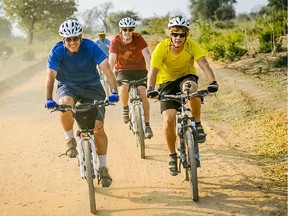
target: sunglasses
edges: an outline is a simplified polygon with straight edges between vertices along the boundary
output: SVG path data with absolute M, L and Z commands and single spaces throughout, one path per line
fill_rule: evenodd
M 134 28 L 122 28 L 122 31 L 127 32 L 127 31 L 131 32 L 134 31 Z
M 171 36 L 176 37 L 180 36 L 180 38 L 182 38 L 186 37 L 186 33 L 176 33 L 172 32 L 171 35 Z
M 69 43 L 73 41 L 74 42 L 76 42 L 80 40 L 80 36 L 76 36 L 78 37 L 70 37 L 63 39 L 68 43 Z

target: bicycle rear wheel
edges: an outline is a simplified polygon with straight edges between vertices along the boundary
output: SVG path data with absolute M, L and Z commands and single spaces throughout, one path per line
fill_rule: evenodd
M 94 214 L 96 213 L 96 204 L 95 193 L 95 189 L 93 181 L 94 172 L 93 169 L 92 161 L 91 146 L 90 148 L 91 143 L 87 140 L 84 140 L 83 142 L 84 150 L 85 168 L 86 168 L 85 171 L 86 179 L 88 184 L 89 194 L 90 208 L 90 212 Z
M 197 165 L 195 147 L 194 136 L 191 130 L 186 130 L 185 133 L 185 140 L 188 150 L 188 158 L 190 166 L 190 176 L 189 181 L 190 179 L 190 187 L 193 201 L 196 202 L 199 200 L 198 185 L 197 169 Z
M 141 109 L 140 104 L 134 106 L 134 114 L 135 126 L 137 127 L 136 132 L 136 138 L 138 149 L 139 154 L 142 159 L 146 158 L 145 157 L 145 138 L 143 125 L 141 113 Z

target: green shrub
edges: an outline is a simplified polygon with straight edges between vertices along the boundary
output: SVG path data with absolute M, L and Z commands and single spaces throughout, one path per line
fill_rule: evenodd
M 278 52 L 276 51 L 281 51 L 282 47 L 282 41 L 280 40 L 281 36 L 283 36 L 287 34 L 287 11 L 276 11 L 273 9 L 269 9 L 271 10 L 267 10 L 265 16 L 262 17 L 256 20 L 256 25 L 258 32 L 258 37 L 260 44 L 260 46 L 259 51 L 263 53 L 268 53 L 273 51 Z
M 206 48 L 209 52 L 210 53 L 213 60 L 221 60 L 225 58 L 225 44 L 223 43 L 218 42 L 215 42 L 207 44 Z
M 213 60 L 226 60 L 231 61 L 239 59 L 239 58 L 247 53 L 246 49 L 242 48 L 243 41 L 243 33 L 239 32 L 229 32 L 231 33 L 227 33 L 224 35 L 218 34 L 214 34 L 214 37 L 210 38 L 209 42 L 207 42 L 204 46 L 212 56 Z
M 282 56 L 278 58 L 272 63 L 272 67 L 277 68 L 287 67 L 287 61 L 288 55 L 284 56 Z
M 149 32 L 146 30 L 141 30 L 140 33 L 142 35 L 149 35 Z
M 275 40 L 273 32 L 268 29 L 267 29 L 259 32 L 258 36 L 259 42 L 260 40 L 260 44 L 259 51 L 262 53 L 269 53 L 273 51 L 275 45 L 275 51 L 279 49 L 276 48 L 282 45 L 281 42 L 277 43 L 277 40 Z
M 235 27 L 235 23 L 231 21 L 218 21 L 214 23 L 217 28 L 224 29 L 231 29 Z
M 232 41 L 231 43 L 227 44 L 225 55 L 225 59 L 229 60 L 230 61 L 238 60 L 240 57 L 244 56 L 247 52 L 247 50 L 237 45 L 236 43 Z

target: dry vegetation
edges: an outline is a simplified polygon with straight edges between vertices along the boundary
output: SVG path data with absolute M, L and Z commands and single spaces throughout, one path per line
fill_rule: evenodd
M 249 154 L 247 157 L 255 161 L 265 170 L 271 181 L 265 185 L 265 188 L 286 190 L 287 178 L 287 68 L 273 68 L 272 64 L 278 57 L 287 55 L 287 52 L 273 54 L 260 54 L 243 57 L 241 60 L 226 65 L 226 68 L 234 70 L 237 73 L 243 74 L 248 78 L 254 81 L 255 88 L 267 90 L 269 93 L 266 97 L 271 97 L 271 101 L 276 99 L 276 103 L 270 103 L 260 102 L 245 92 L 245 84 L 242 89 L 225 88 L 225 84 L 222 87 L 218 97 L 208 102 L 207 113 L 210 119 L 214 119 L 215 128 L 223 125 L 223 132 L 230 139 L 235 141 L 234 148 L 238 151 L 244 151 Z M 286 109 L 279 110 L 279 107 L 286 107 Z

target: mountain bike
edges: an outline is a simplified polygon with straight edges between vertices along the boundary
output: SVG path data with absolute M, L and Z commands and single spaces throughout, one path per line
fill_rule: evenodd
M 142 101 L 140 97 L 140 94 L 138 88 L 137 90 L 138 85 L 146 81 L 147 79 L 146 77 L 141 79 L 128 81 L 129 80 L 121 80 L 122 84 L 127 85 L 129 85 L 129 127 L 132 132 L 136 137 L 136 141 L 138 150 L 140 157 L 144 159 L 145 157 L 145 126 L 144 111 Z
M 187 105 L 187 102 L 194 97 L 200 97 L 203 104 L 204 102 L 204 97 L 209 94 L 207 90 L 201 90 L 193 93 L 189 93 L 191 83 L 185 86 L 185 93 L 179 93 L 175 95 L 161 95 L 161 101 L 172 100 L 178 101 L 182 105 L 177 112 L 176 117 L 177 151 L 177 156 L 179 159 L 179 172 L 181 172 L 181 166 L 184 171 L 184 176 L 185 180 L 190 181 L 190 187 L 193 201 L 196 202 L 199 200 L 198 183 L 197 171 L 197 167 L 200 167 L 199 154 L 199 150 L 197 137 L 197 133 L 195 121 Z
M 50 112 L 59 111 L 63 112 L 67 111 L 71 111 L 73 116 L 76 121 L 78 126 L 77 137 L 78 164 L 80 168 L 80 172 L 81 178 L 86 180 L 88 185 L 90 206 L 90 212 L 94 214 L 96 213 L 96 208 L 95 189 L 93 181 L 95 178 L 98 179 L 98 184 L 100 180 L 98 173 L 98 165 L 97 160 L 98 156 L 97 155 L 94 137 L 94 128 L 95 120 L 97 113 L 97 107 L 102 107 L 106 106 L 110 104 L 108 100 L 96 101 L 92 103 L 85 103 L 77 102 L 73 108 L 69 105 L 59 105 Z

